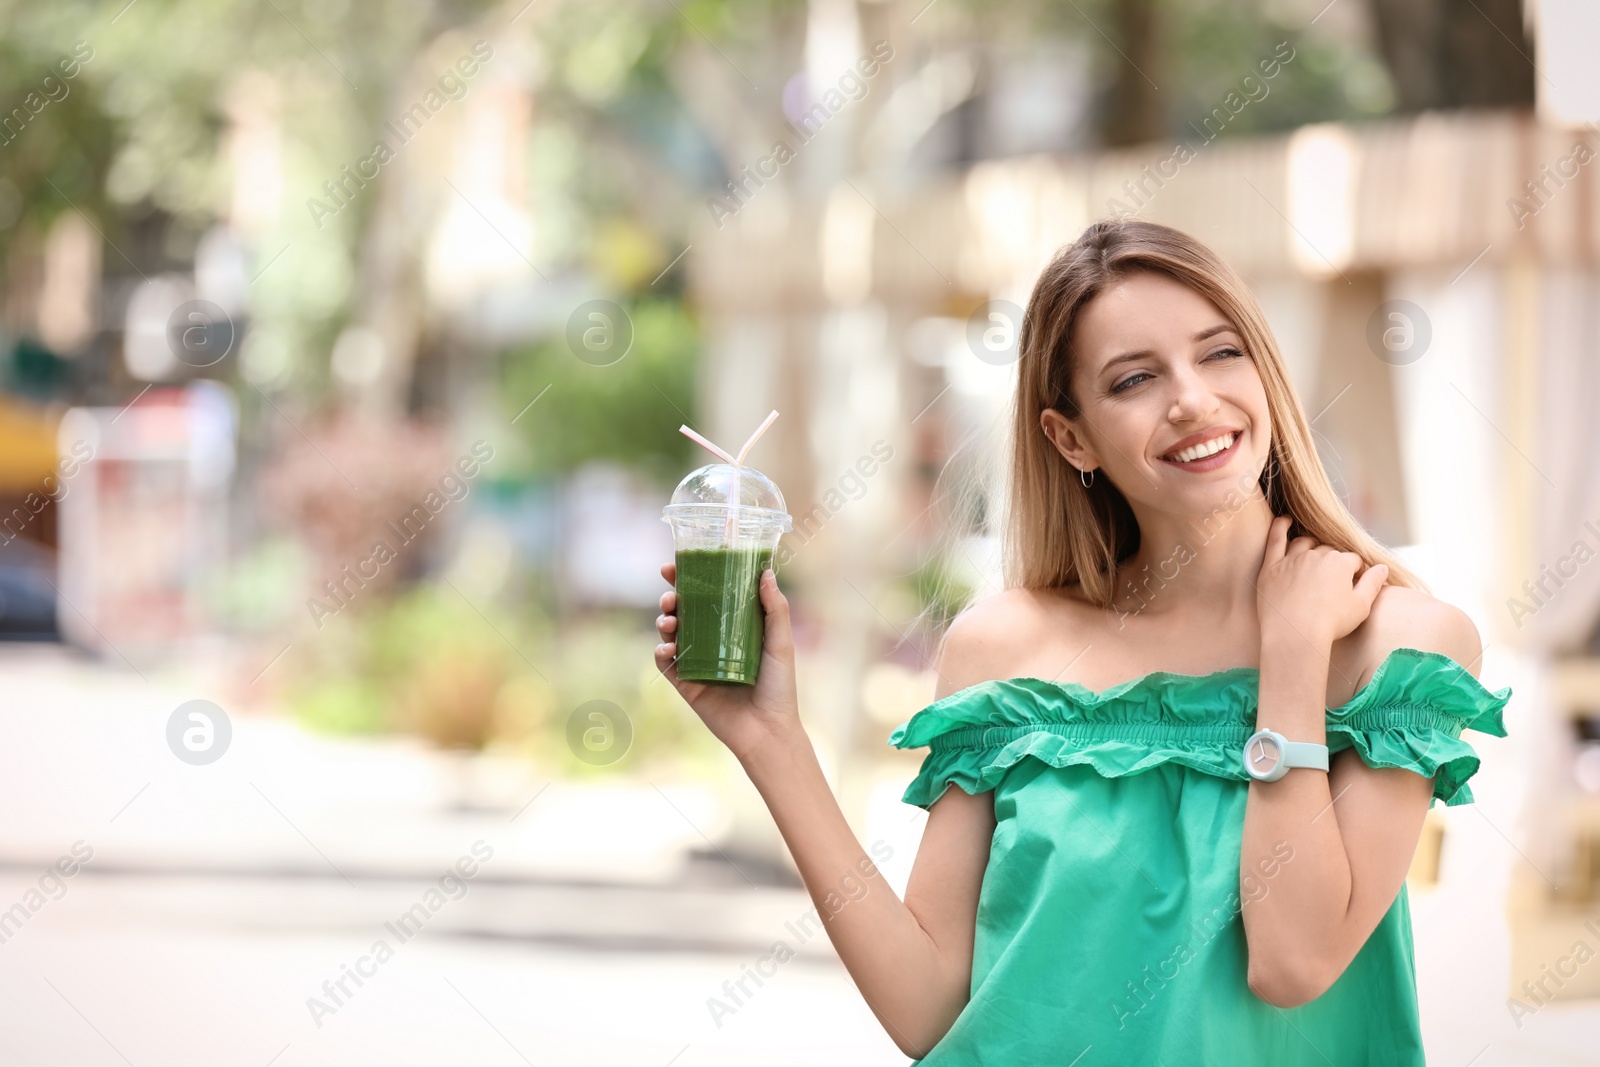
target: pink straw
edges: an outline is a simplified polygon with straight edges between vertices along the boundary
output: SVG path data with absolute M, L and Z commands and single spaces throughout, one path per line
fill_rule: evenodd
M 774 408 L 746 441 L 736 456 L 731 455 L 706 438 L 690 428 L 687 424 L 680 425 L 680 431 L 728 463 L 735 467 L 735 479 L 732 505 L 729 508 L 725 538 L 729 545 L 733 545 L 733 534 L 739 498 L 739 471 L 748 452 L 780 413 Z
M 737 460 L 712 442 L 695 431 L 685 424 L 680 426 L 680 431 L 703 446 L 728 463 L 738 465 Z
M 778 411 L 774 408 L 745 443 L 738 454 L 737 458 L 734 462 L 736 466 L 741 466 L 745 456 L 760 437 L 778 416 Z

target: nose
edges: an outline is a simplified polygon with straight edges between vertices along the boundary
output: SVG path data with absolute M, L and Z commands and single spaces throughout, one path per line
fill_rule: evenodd
M 1175 423 L 1201 421 L 1213 414 L 1220 406 L 1220 402 L 1197 369 L 1191 366 L 1178 368 L 1170 379 L 1173 390 L 1172 402 L 1169 411 L 1169 420 Z

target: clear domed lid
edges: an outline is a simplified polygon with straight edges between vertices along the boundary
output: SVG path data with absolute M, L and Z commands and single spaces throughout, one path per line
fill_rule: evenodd
M 773 481 L 760 471 L 747 465 L 737 467 L 728 463 L 714 463 L 693 471 L 680 482 L 663 511 L 663 521 L 706 519 L 724 520 L 730 510 L 737 509 L 740 522 L 768 521 L 786 531 L 792 530 L 792 524 L 781 492 Z

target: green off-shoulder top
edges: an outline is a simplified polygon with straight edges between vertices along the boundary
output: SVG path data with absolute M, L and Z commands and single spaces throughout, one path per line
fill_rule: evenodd
M 890 746 L 930 749 L 903 799 L 926 810 L 952 783 L 971 795 L 992 789 L 996 825 L 978 904 L 969 1001 L 945 1036 L 914 1063 L 927 1067 L 1266 1065 L 1307 1064 L 1367 1067 L 1423 1064 L 1409 904 L 1405 886 L 1343 974 L 1319 998 L 1289 1010 L 1270 1005 L 1249 990 L 1242 908 L 1267 893 L 1281 866 L 1268 860 L 1241 879 L 1242 828 L 1250 780 L 1240 755 L 1256 719 L 1259 669 L 1240 666 L 1201 676 L 1156 672 L 1096 693 L 1080 685 L 1022 677 L 982 682 L 931 703 L 893 731 Z M 1451 657 L 1430 651 L 1398 647 L 1384 659 L 1367 685 L 1325 718 L 1330 755 L 1353 747 L 1368 766 L 1407 769 L 1434 779 L 1430 806 L 1467 804 L 1480 759 L 1460 734 L 1467 728 L 1501 737 L 1510 687 L 1492 693 Z M 1274 856 L 1292 863 L 1292 845 Z

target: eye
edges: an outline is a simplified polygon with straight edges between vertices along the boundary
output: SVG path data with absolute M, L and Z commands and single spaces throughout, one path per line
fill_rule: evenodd
M 1113 394 L 1121 393 L 1151 375 L 1141 372 L 1132 375 L 1113 386 L 1109 391 Z M 1228 346 L 1210 354 L 1206 359 L 1223 359 L 1242 358 L 1246 355 L 1236 347 Z

